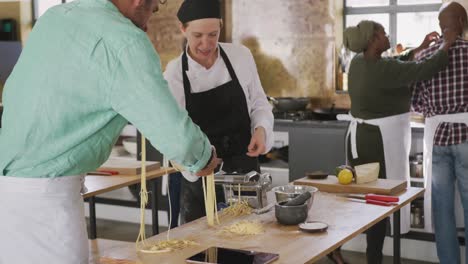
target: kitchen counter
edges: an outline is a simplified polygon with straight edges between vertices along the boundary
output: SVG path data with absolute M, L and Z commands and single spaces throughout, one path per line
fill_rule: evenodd
M 284 128 L 305 127 L 311 128 L 318 127 L 325 127 L 347 128 L 348 126 L 348 121 L 326 120 L 327 121 L 321 120 L 301 120 L 297 121 L 281 119 L 275 119 L 274 126 L 275 124 L 275 131 L 277 127 L 278 128 Z
M 306 233 L 299 230 L 297 225 L 287 226 L 278 224 L 276 220 L 274 210 L 261 215 L 253 214 L 232 219 L 232 218 L 222 219 L 221 226 L 211 227 L 207 226 L 206 218 L 202 218 L 181 226 L 170 231 L 171 239 L 191 239 L 199 244 L 174 252 L 159 254 L 150 254 L 136 253 L 134 245 L 122 247 L 107 251 L 105 256 L 123 258 L 131 260 L 139 259 L 141 263 L 185 263 L 185 259 L 198 252 L 212 246 L 252 250 L 278 253 L 281 257 L 273 263 L 314 263 L 355 236 L 363 232 L 376 223 L 397 211 L 404 205 L 409 203 L 425 191 L 420 188 L 409 188 L 399 195 L 400 201 L 398 205 L 393 207 L 377 206 L 358 202 L 348 201 L 333 194 L 318 192 L 314 198 L 314 202 L 310 210 L 308 221 L 321 221 L 328 224 L 328 231 L 321 233 Z M 221 227 L 231 224 L 240 220 L 255 220 L 260 221 L 265 229 L 265 233 L 254 236 L 227 236 L 219 232 Z M 151 241 L 167 240 L 167 233 L 163 233 L 149 239 Z M 396 263 L 399 261 L 399 244 L 395 244 Z
M 321 171 L 333 174 L 336 166 L 346 164 L 345 147 L 345 139 L 349 122 L 345 121 L 330 120 L 326 121 L 318 120 L 302 120 L 298 121 L 279 119 L 275 119 L 274 127 L 274 131 L 283 132 L 287 132 L 288 136 L 289 154 L 289 181 L 291 181 L 304 177 L 306 172 Z M 420 122 L 411 121 L 412 133 L 412 150 L 421 149 L 423 133 L 424 133 L 424 124 Z
M 348 127 L 348 121 L 328 120 L 300 120 L 296 121 L 283 119 L 275 119 L 274 123 L 275 125 L 275 131 L 277 127 L 282 131 L 281 129 L 292 127 L 307 127 L 311 128 L 318 127 L 332 127 L 339 128 Z M 424 123 L 413 121 L 412 120 L 410 124 L 412 129 L 424 129 Z
M 96 195 L 106 193 L 121 188 L 130 186 L 141 182 L 141 175 L 119 175 L 107 176 L 87 175 L 84 182 L 85 190 L 82 194 L 82 198 L 86 198 L 89 204 L 90 226 L 89 238 L 94 239 L 97 237 L 96 224 L 96 209 L 95 205 L 96 201 Z M 146 179 L 151 187 L 150 193 L 158 193 L 156 180 L 166 174 L 175 172 L 175 169 L 162 167 L 160 169 L 148 171 L 146 175 Z M 157 219 L 158 209 L 157 196 L 150 195 L 153 219 L 153 234 L 157 234 L 159 226 Z

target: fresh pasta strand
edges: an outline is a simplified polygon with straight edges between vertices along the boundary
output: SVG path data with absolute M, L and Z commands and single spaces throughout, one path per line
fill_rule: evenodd
M 230 225 L 225 227 L 221 230 L 221 233 L 227 234 L 244 235 L 256 235 L 264 233 L 264 229 L 261 223 L 257 221 L 253 221 L 243 220 Z
M 166 241 L 159 241 L 145 249 L 140 249 L 140 252 L 147 253 L 162 253 L 174 251 L 179 250 L 195 245 L 197 245 L 198 244 L 190 240 L 168 240 Z
M 218 225 L 219 223 L 220 225 L 218 214 L 217 212 L 216 195 L 214 178 L 214 174 L 211 174 L 205 177 L 202 177 L 202 186 L 204 194 L 205 209 L 207 220 L 209 226 L 214 226 L 215 224 L 215 219 Z
M 252 209 L 249 205 L 247 201 L 243 200 L 245 201 L 237 202 L 228 207 L 223 209 L 221 213 L 222 216 L 226 216 L 235 217 L 239 216 L 248 215 L 252 213 Z
M 219 217 L 218 218 L 217 202 L 216 197 L 216 193 L 215 186 L 216 188 L 214 181 L 214 175 L 213 177 L 213 185 L 214 201 L 214 209 L 215 219 L 218 225 L 220 224 Z
M 168 178 L 167 182 L 167 189 L 169 208 L 169 217 L 168 224 L 167 237 L 167 241 L 171 240 L 170 239 L 170 233 L 172 221 L 172 208 L 171 203 L 170 186 L 170 181 Z M 164 167 L 167 168 L 166 160 L 164 159 L 163 158 L 163 163 Z M 166 169 L 166 173 L 167 177 L 169 177 L 169 175 Z
M 136 242 L 136 249 L 140 251 L 139 245 L 140 241 L 143 246 L 146 246 L 145 222 L 145 211 L 146 205 L 148 201 L 148 194 L 146 184 L 146 142 L 145 137 L 141 136 L 141 160 L 142 164 L 141 175 L 141 179 L 140 202 L 140 224 L 139 233 Z
M 214 247 L 210 247 L 212 248 L 207 249 L 207 254 L 205 256 L 205 261 L 207 261 L 209 263 L 218 263 L 217 254 L 218 249 Z
M 140 204 L 140 224 L 139 233 L 136 242 L 136 250 L 145 253 L 162 253 L 171 251 L 176 250 L 180 250 L 187 247 L 198 244 L 190 240 L 170 240 L 170 225 L 172 217 L 170 200 L 169 183 L 168 184 L 169 213 L 169 222 L 167 236 L 167 241 L 159 241 L 151 245 L 145 240 L 147 240 L 145 232 L 145 212 L 146 206 L 148 202 L 148 195 L 146 181 L 146 141 L 144 136 L 142 134 L 141 157 L 142 164 L 141 177 Z M 168 172 L 166 168 L 166 175 L 168 175 Z M 152 195 L 156 195 L 154 192 Z M 142 247 L 139 247 L 141 243 Z
M 230 202 L 230 206 L 222 210 L 222 215 L 225 216 L 229 216 L 234 217 L 251 214 L 252 213 L 252 209 L 249 205 L 247 201 L 242 201 L 241 196 L 241 186 L 242 185 L 238 184 L 238 199 L 236 203 L 232 204 L 232 202 Z M 234 193 L 232 193 L 233 195 L 234 197 Z M 232 190 L 232 185 L 231 188 Z

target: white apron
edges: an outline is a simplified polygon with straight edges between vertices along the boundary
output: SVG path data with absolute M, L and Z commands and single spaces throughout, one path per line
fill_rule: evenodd
M 80 192 L 84 176 L 69 176 L 54 178 L 24 178 L 0 176 L 0 255 L 0 264 L 16 263 L 21 264 L 37 263 L 60 264 L 88 264 L 88 243 L 84 212 L 83 199 Z
M 436 130 L 440 123 L 446 122 L 453 123 L 464 123 L 468 125 L 468 113 L 459 113 L 455 114 L 437 115 L 432 117 L 428 117 L 425 119 L 424 142 L 424 154 L 423 152 L 424 164 L 423 171 L 425 188 L 426 188 L 424 200 L 426 201 L 431 201 L 431 196 L 432 190 L 431 186 L 432 174 L 432 163 L 433 143 Z M 424 204 L 425 226 L 425 230 L 429 232 L 433 232 L 431 202 L 425 202 Z M 458 191 L 458 188 L 454 188 L 457 190 L 455 195 L 457 203 L 460 203 Z
M 346 136 L 345 145 L 346 157 L 347 155 L 348 138 L 350 137 L 351 143 L 351 151 L 353 159 L 358 158 L 358 155 L 356 141 L 356 131 L 358 123 L 362 124 L 363 123 L 378 126 L 380 130 L 382 137 L 385 161 L 386 169 L 386 175 L 387 179 L 398 180 L 406 180 L 408 188 L 410 186 L 409 157 L 411 142 L 410 113 L 396 115 L 382 118 L 370 119 L 366 120 L 354 117 L 350 114 L 337 116 L 337 120 L 351 121 Z M 408 205 L 401 209 L 401 233 L 405 233 L 409 232 L 410 226 L 410 206 Z M 392 234 L 393 232 L 393 225 L 392 227 Z

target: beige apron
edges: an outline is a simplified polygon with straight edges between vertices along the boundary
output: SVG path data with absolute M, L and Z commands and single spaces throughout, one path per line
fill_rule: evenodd
M 346 136 L 345 144 L 346 154 L 347 152 L 348 139 L 350 136 L 351 146 L 351 151 L 353 159 L 358 158 L 358 155 L 356 141 L 356 131 L 358 123 L 363 123 L 378 126 L 380 130 L 382 137 L 386 169 L 386 173 L 387 179 L 400 180 L 406 180 L 408 188 L 410 185 L 409 162 L 409 156 L 411 144 L 410 114 L 406 113 L 382 118 L 370 119 L 366 120 L 354 117 L 350 114 L 346 115 L 337 115 L 338 120 L 350 121 L 349 127 Z M 401 209 L 401 233 L 405 233 L 409 232 L 410 226 L 410 206 L 408 205 Z
M 80 192 L 84 176 L 67 176 L 55 178 L 25 178 L 0 176 L 0 217 L 1 221 L 0 230 L 0 264 L 12 263 L 25 264 L 29 263 L 68 264 L 88 264 L 88 241 L 85 220 L 83 199 Z
M 424 151 L 423 155 L 424 159 L 424 184 L 426 189 L 424 198 L 426 202 L 424 203 L 425 227 L 424 229 L 429 232 L 433 232 L 431 202 L 426 201 L 431 201 L 431 196 L 432 190 L 431 186 L 432 174 L 432 157 L 433 143 L 436 130 L 440 123 L 446 122 L 453 123 L 464 123 L 468 125 L 468 113 L 458 113 L 456 114 L 437 115 L 432 117 L 428 117 L 425 119 L 424 142 Z M 459 196 L 458 192 L 458 188 L 456 188 L 456 194 L 455 194 L 457 206 L 455 204 L 455 208 L 461 208 Z

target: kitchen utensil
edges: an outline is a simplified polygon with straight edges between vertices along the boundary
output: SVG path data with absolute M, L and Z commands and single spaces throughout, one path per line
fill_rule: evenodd
M 359 202 L 363 203 L 376 205 L 383 206 L 392 206 L 397 205 L 397 203 L 387 202 L 377 200 L 365 199 L 347 198 L 346 198 L 347 200 L 355 202 Z
M 308 213 L 308 209 L 307 204 L 305 204 L 294 206 L 285 206 L 283 205 L 287 202 L 283 202 L 281 203 L 277 203 L 275 206 L 275 215 L 279 223 L 286 225 L 295 225 L 305 221 L 307 219 Z
M 367 194 L 344 194 L 343 196 L 348 198 L 352 198 L 366 200 L 374 200 L 388 202 L 399 202 L 399 197 L 386 195 Z
M 297 180 L 292 183 L 295 185 L 305 185 L 317 187 L 320 191 L 334 193 L 368 193 L 388 195 L 396 194 L 406 190 L 407 186 L 407 182 L 403 180 L 378 179 L 372 182 L 363 184 L 357 184 L 353 183 L 345 185 L 339 183 L 337 177 L 330 175 L 326 179 L 322 180 L 317 180 L 309 179 L 306 177 Z
M 311 193 L 311 197 L 307 202 L 308 208 L 310 209 L 313 203 L 314 196 L 318 189 L 314 187 L 310 186 L 292 185 L 285 185 L 283 186 L 279 186 L 272 188 L 272 190 L 275 194 L 276 200 L 277 202 L 281 202 L 288 201 L 296 197 L 305 192 L 309 192 Z
M 310 102 L 310 98 L 308 97 L 268 97 L 268 98 L 273 104 L 275 109 L 279 111 L 287 111 L 285 112 L 294 111 L 298 111 L 305 110 L 307 106 Z
M 241 199 L 247 200 L 252 207 L 259 209 L 264 208 L 267 204 L 266 192 L 270 188 L 272 181 L 271 177 L 269 173 L 263 173 L 261 174 L 255 171 L 252 171 L 246 174 L 238 173 L 227 173 L 223 171 L 220 171 L 214 174 L 214 178 L 215 184 L 221 185 L 223 188 L 225 196 L 225 201 L 229 203 L 231 201 L 236 202 L 239 196 L 238 192 L 240 187 L 240 193 Z
M 321 171 L 317 171 L 313 172 L 306 172 L 306 177 L 310 179 L 325 179 L 327 178 L 329 174 Z
M 340 108 L 336 108 L 334 103 L 330 108 L 318 108 L 313 110 L 314 116 L 319 120 L 337 120 L 336 116 L 339 114 L 347 114 L 349 111 L 349 109 Z
M 263 208 L 259 209 L 254 209 L 253 212 L 257 214 L 262 214 L 267 212 L 271 210 L 275 205 L 275 203 L 270 203 L 272 204 L 269 204 Z
M 306 221 L 308 222 L 300 223 L 299 225 L 299 229 L 305 232 L 314 233 L 324 232 L 327 230 L 328 226 L 327 224 L 322 222 L 316 221 Z
M 308 201 L 311 197 L 311 193 L 309 192 L 304 192 L 298 196 L 288 201 L 283 205 L 288 206 L 294 206 L 301 205 Z
M 95 171 L 87 173 L 87 175 L 92 175 L 105 176 L 109 176 L 118 175 L 119 173 L 118 171 L 106 170 L 97 170 L 99 171 Z

